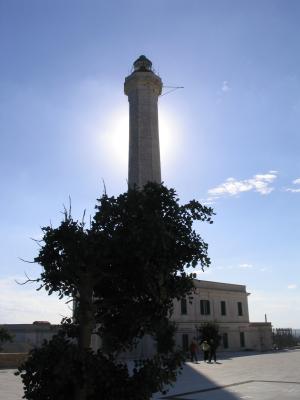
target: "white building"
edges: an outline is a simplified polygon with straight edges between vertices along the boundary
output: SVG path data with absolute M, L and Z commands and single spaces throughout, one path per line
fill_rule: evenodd
M 250 349 L 261 351 L 267 350 L 272 348 L 272 328 L 271 323 L 264 322 L 256 323 L 249 322 L 248 299 L 249 293 L 247 293 L 245 285 L 212 282 L 199 280 L 194 280 L 195 290 L 194 295 L 180 301 L 174 301 L 174 312 L 171 319 L 176 322 L 178 329 L 176 336 L 176 344 L 187 350 L 190 342 L 193 338 L 197 336 L 197 327 L 206 322 L 214 322 L 218 325 L 221 338 L 221 344 L 220 349 L 232 351 Z
M 197 327 L 204 323 L 213 322 L 218 325 L 221 340 L 218 351 L 240 351 L 247 350 L 266 351 L 272 349 L 272 323 L 264 322 L 255 323 L 249 322 L 248 301 L 249 294 L 246 290 L 246 286 L 226 283 L 221 283 L 199 280 L 194 280 L 195 292 L 190 296 L 180 301 L 174 299 L 174 310 L 171 320 L 175 322 L 177 327 L 177 331 L 175 335 L 175 340 L 176 346 L 188 351 L 190 342 L 195 338 L 199 339 L 197 332 Z M 155 342 L 150 336 L 146 336 L 141 340 L 137 346 L 132 352 L 122 354 L 122 358 L 126 359 L 130 358 L 134 359 L 145 358 L 153 356 L 155 352 Z M 98 345 L 101 343 L 98 338 Z
M 41 346 L 44 340 L 50 340 L 58 331 L 60 327 L 59 325 L 53 325 L 46 321 L 36 321 L 31 324 L 4 324 L 0 326 L 4 327 L 13 337 L 13 342 L 6 342 L 1 345 L 3 352 L 8 353 L 27 353 L 32 349 Z

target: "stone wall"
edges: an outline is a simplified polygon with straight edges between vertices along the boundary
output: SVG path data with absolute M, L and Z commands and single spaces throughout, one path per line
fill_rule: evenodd
M 41 346 L 44 340 L 50 340 L 53 335 L 57 333 L 59 329 L 59 325 L 52 325 L 47 322 L 36 322 L 32 324 L 7 324 L 3 325 L 13 337 L 13 342 L 6 342 L 1 345 L 4 353 L 28 353 L 32 349 Z
M 28 357 L 28 353 L 0 353 L 0 369 L 15 369 L 19 367 Z

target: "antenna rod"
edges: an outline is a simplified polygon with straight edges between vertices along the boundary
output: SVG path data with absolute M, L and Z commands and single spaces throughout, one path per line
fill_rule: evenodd
M 185 88 L 182 86 L 169 86 L 163 85 L 163 88 L 177 88 L 175 89 Z
M 161 95 L 161 97 L 174 91 L 178 89 L 182 89 L 185 87 L 181 86 L 163 86 L 163 88 L 171 89 Z

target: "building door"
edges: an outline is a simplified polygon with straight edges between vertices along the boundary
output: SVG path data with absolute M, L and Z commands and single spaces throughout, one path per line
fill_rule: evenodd
M 225 349 L 227 349 L 229 347 L 228 342 L 228 335 L 227 333 L 223 333 L 222 337 L 223 347 Z
M 245 336 L 244 332 L 240 332 L 240 347 L 244 348 L 245 346 Z
M 189 338 L 188 334 L 182 334 L 182 348 L 184 351 L 188 351 L 189 349 Z

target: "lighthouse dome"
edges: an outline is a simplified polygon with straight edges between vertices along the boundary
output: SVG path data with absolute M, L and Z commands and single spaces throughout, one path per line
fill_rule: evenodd
M 134 68 L 134 71 L 152 71 L 152 63 L 145 55 L 141 55 L 133 64 Z

